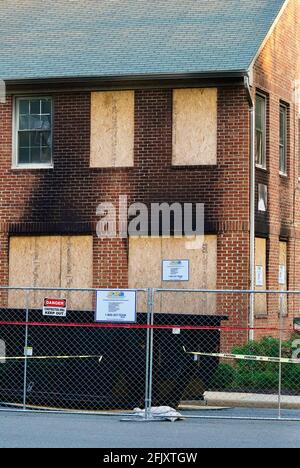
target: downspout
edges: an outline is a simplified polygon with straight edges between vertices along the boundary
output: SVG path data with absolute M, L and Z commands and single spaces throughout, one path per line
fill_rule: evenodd
M 255 183 L 256 174 L 255 153 L 255 103 L 251 91 L 249 74 L 244 78 L 244 82 L 249 102 L 250 124 L 250 178 L 249 183 L 250 205 L 250 217 L 249 215 L 250 224 L 249 228 L 250 232 L 249 273 L 250 279 L 250 290 L 255 291 Z M 248 319 L 249 332 L 248 336 L 250 341 L 254 341 L 255 308 L 254 310 L 255 302 L 255 294 L 250 292 L 249 305 L 249 321 Z

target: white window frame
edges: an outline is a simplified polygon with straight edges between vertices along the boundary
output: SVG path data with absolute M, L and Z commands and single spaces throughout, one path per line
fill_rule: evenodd
M 265 110 L 264 123 L 264 140 L 263 138 L 264 146 L 264 159 L 265 159 L 263 164 L 260 164 L 256 162 L 256 167 L 260 169 L 267 170 L 267 96 L 262 93 L 258 92 L 256 92 L 256 101 L 258 97 L 259 98 L 263 99 L 264 103 Z M 255 116 L 255 160 L 256 158 L 256 148 L 257 144 L 256 131 L 257 130 L 256 123 L 256 113 Z
M 13 104 L 13 150 L 12 165 L 12 169 L 24 170 L 28 169 L 32 170 L 37 169 L 54 169 L 53 158 L 53 100 L 52 96 L 46 96 L 26 95 L 24 96 L 15 96 Z M 46 163 L 20 164 L 18 161 L 18 142 L 19 120 L 19 101 L 28 99 L 50 99 L 51 103 L 51 163 Z
M 281 176 L 287 176 L 288 168 L 288 159 L 287 161 L 288 153 L 288 106 L 280 101 L 279 116 L 279 172 Z M 281 116 L 281 111 L 284 110 L 285 112 L 285 139 L 284 143 L 285 159 L 285 170 L 283 171 L 281 170 L 280 163 L 281 163 L 280 154 L 281 143 L 280 140 L 281 124 L 280 120 Z

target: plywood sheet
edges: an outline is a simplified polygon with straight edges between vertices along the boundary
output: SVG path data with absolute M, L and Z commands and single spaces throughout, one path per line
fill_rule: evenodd
M 286 270 L 287 264 L 287 243 L 285 242 L 280 242 L 279 245 L 279 265 L 281 265 L 285 267 L 285 271 Z M 287 275 L 285 275 L 285 287 L 287 287 Z
M 266 282 L 266 239 L 260 238 L 256 238 L 255 243 L 255 267 L 263 267 L 263 286 L 256 286 L 256 290 L 266 290 L 267 285 Z M 267 315 L 267 299 L 266 294 L 259 294 L 255 296 L 255 316 Z
M 93 240 L 92 236 L 63 236 L 61 239 L 61 288 L 92 288 L 93 284 Z M 65 295 L 68 302 L 68 308 L 72 310 L 92 310 L 92 292 L 67 292 Z
M 111 92 L 93 92 L 91 95 L 91 157 L 90 166 L 102 168 L 119 167 L 130 167 L 134 165 L 134 91 L 115 91 Z
M 279 284 L 279 288 L 282 292 L 287 290 L 287 243 L 285 242 L 280 242 L 279 245 L 279 268 L 284 268 L 285 272 L 285 283 L 283 284 Z M 281 316 L 286 316 L 288 312 L 288 300 L 287 295 L 282 295 L 284 296 L 279 297 L 279 312 L 283 315 Z
M 205 236 L 204 243 L 200 244 L 200 248 L 192 250 L 186 247 L 190 244 L 190 239 L 184 238 L 151 238 L 131 237 L 129 243 L 129 287 L 135 288 L 162 287 L 168 289 L 173 288 L 185 289 L 189 288 L 202 289 L 215 289 L 217 276 L 217 236 Z M 216 311 L 216 299 L 214 294 L 202 293 L 183 293 L 166 292 L 156 294 L 155 307 L 155 311 L 159 313 L 214 314 Z M 190 282 L 162 282 L 161 268 L 163 259 L 169 260 L 186 259 L 190 259 Z M 144 299 L 142 303 L 142 311 L 146 311 L 146 303 Z
M 187 239 L 181 239 L 171 238 L 162 240 L 162 259 L 188 259 L 190 263 L 190 279 L 188 282 L 162 283 L 163 288 L 194 289 L 216 289 L 217 267 L 217 236 L 206 236 L 201 248 L 193 250 L 186 248 L 187 243 Z M 215 314 L 215 294 L 204 293 L 163 293 L 160 312 L 194 314 Z
M 9 282 L 10 286 L 29 287 L 60 287 L 60 238 L 55 236 L 41 236 L 37 237 L 11 237 L 10 242 L 9 273 Z M 39 308 L 43 304 L 44 292 L 32 291 L 28 294 L 29 308 Z M 9 307 L 24 308 L 24 298 L 18 292 L 11 292 L 9 295 Z
M 92 288 L 93 251 L 92 236 L 31 236 L 29 237 L 11 237 L 10 242 L 9 273 L 9 286 L 29 287 L 61 288 Z M 91 310 L 92 304 L 91 293 L 77 293 L 37 291 L 30 291 L 28 298 L 28 308 L 41 308 L 43 304 L 43 299 L 50 294 L 56 297 L 66 297 L 68 301 L 68 309 L 79 310 Z M 8 299 L 8 306 L 12 308 L 25 308 L 24 292 L 10 291 Z
M 129 242 L 129 270 L 128 274 L 129 288 L 161 287 L 161 270 L 162 248 L 162 242 L 161 238 L 139 237 L 130 237 Z M 137 306 L 139 312 L 147 312 L 147 300 L 144 294 L 139 293 L 138 296 Z
M 208 89 L 179 89 L 173 91 L 173 165 L 213 165 L 217 163 L 217 88 L 210 88 Z

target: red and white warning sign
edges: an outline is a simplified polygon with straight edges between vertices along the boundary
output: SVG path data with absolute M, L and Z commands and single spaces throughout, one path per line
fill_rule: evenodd
M 44 300 L 43 313 L 44 316 L 50 316 L 65 317 L 67 314 L 67 303 L 66 299 L 61 299 L 45 298 Z

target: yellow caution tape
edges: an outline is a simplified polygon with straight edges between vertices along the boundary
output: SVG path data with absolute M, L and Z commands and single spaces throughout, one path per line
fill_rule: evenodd
M 264 362 L 281 363 L 285 363 L 300 364 L 300 360 L 296 359 L 287 358 L 273 357 L 261 356 L 245 355 L 241 355 L 226 353 L 210 353 L 192 352 L 188 352 L 184 346 L 183 348 L 185 353 L 188 354 L 196 356 L 217 357 L 227 359 L 244 360 Z

